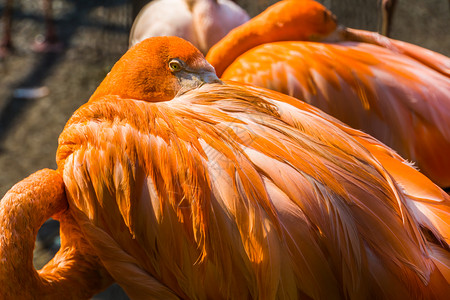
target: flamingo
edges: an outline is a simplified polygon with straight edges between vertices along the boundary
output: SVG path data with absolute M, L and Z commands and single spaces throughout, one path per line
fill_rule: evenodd
M 16 246 L 30 242 L 32 235 L 27 230 L 57 211 L 72 216 L 79 235 L 72 239 L 69 232 L 64 241 L 86 243 L 73 249 L 98 262 L 108 273 L 94 274 L 88 266 L 85 271 L 103 283 L 110 276 L 121 285 L 131 299 L 259 299 L 304 298 L 321 299 L 410 298 L 443 299 L 450 291 L 450 196 L 412 167 L 392 150 L 367 134 L 351 128 L 306 103 L 274 91 L 235 82 L 219 80 L 212 67 L 191 43 L 176 37 L 153 37 L 145 40 L 130 49 L 115 65 L 88 101 L 73 114 L 60 136 L 56 158 L 59 169 L 36 174 L 12 189 L 0 203 L 3 224 L 9 224 L 2 233 L 0 262 L 5 262 Z M 23 290 L 22 286 L 10 284 L 9 279 L 24 276 L 21 264 L 11 268 L 0 268 L 1 287 L 7 285 L 10 298 Z M 42 209 L 34 209 L 41 220 L 32 224 L 18 222 L 22 214 L 8 212 L 11 207 L 26 208 L 29 202 Z
M 382 0 L 381 3 L 382 16 L 381 33 L 382 34 L 386 36 L 389 36 L 391 31 L 392 21 L 393 15 L 396 7 L 397 1 L 398 0 Z
M 231 0 L 157 0 L 151 2 L 144 6 L 134 21 L 130 34 L 130 47 L 143 40 L 149 37 L 160 36 L 178 36 L 184 38 L 192 43 L 206 55 L 210 47 L 216 43 L 222 38 L 232 29 L 244 23 L 249 20 L 248 14 L 241 8 Z
M 338 24 L 332 13 L 319 3 L 311 0 L 284 0 L 270 7 L 258 16 L 232 31 L 211 49 L 206 57 L 223 79 L 240 81 L 279 91 L 308 102 L 353 127 L 363 130 L 398 151 L 400 155 L 416 163 L 420 170 L 441 187 L 450 187 L 450 100 L 450 58 L 414 45 L 384 37 L 377 33 L 347 28 Z

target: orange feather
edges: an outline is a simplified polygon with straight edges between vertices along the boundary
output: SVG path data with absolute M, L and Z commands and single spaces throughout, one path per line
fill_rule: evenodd
M 113 282 L 110 277 L 89 245 L 80 233 L 80 228 L 74 220 L 68 207 L 61 174 L 52 170 L 45 169 L 37 172 L 15 185 L 8 191 L 0 202 L 0 299 L 87 299 Z M 40 271 L 36 271 L 32 265 L 34 243 L 39 227 L 51 216 L 60 221 L 61 246 L 59 251 L 49 263 Z
M 159 63 L 166 63 L 175 57 L 200 64 L 201 54 L 189 44 L 174 38 L 153 38 L 145 41 L 131 49 L 116 65 L 88 103 L 76 112 L 61 135 L 57 156 L 59 169 L 64 175 L 68 198 L 76 219 L 108 271 L 132 298 L 152 297 L 159 298 L 271 299 L 276 298 L 337 298 L 347 296 L 353 299 L 372 297 L 413 297 L 438 298 L 448 292 L 448 284 L 444 276 L 447 266 L 441 256 L 448 258 L 448 218 L 431 218 L 425 211 L 432 208 L 438 216 L 450 216 L 449 198 L 445 193 L 407 164 L 396 154 L 369 136 L 348 127 L 310 106 L 278 93 L 230 82 L 204 85 L 181 94 L 175 90 L 169 95 L 178 94 L 173 99 L 163 102 L 159 91 L 167 88 L 166 83 L 182 75 L 165 67 L 154 69 Z M 133 98 L 109 86 L 113 78 L 123 78 L 136 96 L 151 91 L 143 98 Z M 147 84 L 158 90 L 128 81 L 126 77 L 141 74 L 140 68 L 146 70 Z M 405 172 L 415 179 L 408 181 L 389 169 Z M 169 49 L 170 55 L 160 54 L 161 49 Z M 429 187 L 426 194 L 418 186 Z M 186 68 L 200 71 L 188 63 Z M 160 73 L 168 77 L 161 82 Z M 390 163 L 386 166 L 382 164 L 382 159 Z
M 247 23 L 235 29 L 211 49 L 207 56 L 208 61 L 215 67 L 222 79 L 244 82 L 272 89 L 290 95 L 314 105 L 349 125 L 369 133 L 394 149 L 402 156 L 416 163 L 421 171 L 442 187 L 450 187 L 450 72 L 450 59 L 437 53 L 406 43 L 389 39 L 375 33 L 345 28 L 337 24 L 325 7 L 312 0 L 287 0 L 281 1 Z M 284 27 L 293 28 L 292 33 L 286 30 L 286 35 L 280 36 L 279 31 Z
M 114 67 L 88 102 L 75 112 L 60 136 L 57 154 L 58 173 L 62 174 L 70 212 L 101 263 L 132 299 L 288 299 L 310 298 L 317 299 L 414 298 L 443 299 L 449 292 L 449 233 L 450 197 L 390 149 L 368 135 L 347 126 L 310 105 L 276 92 L 233 82 L 220 82 L 200 52 L 189 43 L 173 36 L 147 39 L 129 50 Z M 50 180 L 36 177 L 29 185 Z M 39 203 L 52 200 L 39 199 Z

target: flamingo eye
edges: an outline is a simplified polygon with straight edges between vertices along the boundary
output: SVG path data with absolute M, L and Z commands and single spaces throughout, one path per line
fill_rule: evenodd
M 182 69 L 182 65 L 181 65 L 180 61 L 174 59 L 170 61 L 169 62 L 169 67 L 172 72 L 177 72 L 181 70 Z

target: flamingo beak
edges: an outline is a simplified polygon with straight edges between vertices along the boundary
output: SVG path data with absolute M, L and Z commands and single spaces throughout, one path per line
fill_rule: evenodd
M 202 70 L 198 71 L 180 71 L 177 75 L 179 83 L 181 87 L 177 95 L 181 95 L 189 91 L 200 87 L 205 84 L 219 83 L 221 84 L 222 82 L 217 76 L 214 71 L 206 70 Z

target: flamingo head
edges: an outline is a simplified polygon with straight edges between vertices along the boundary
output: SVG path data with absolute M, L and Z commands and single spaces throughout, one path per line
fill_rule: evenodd
M 93 95 L 91 100 L 107 95 L 115 95 L 125 99 L 134 99 L 152 102 L 168 101 L 181 94 L 207 83 L 221 83 L 214 69 L 206 60 L 199 50 L 190 43 L 178 37 L 153 37 L 143 41 L 133 47 L 117 62 Z

